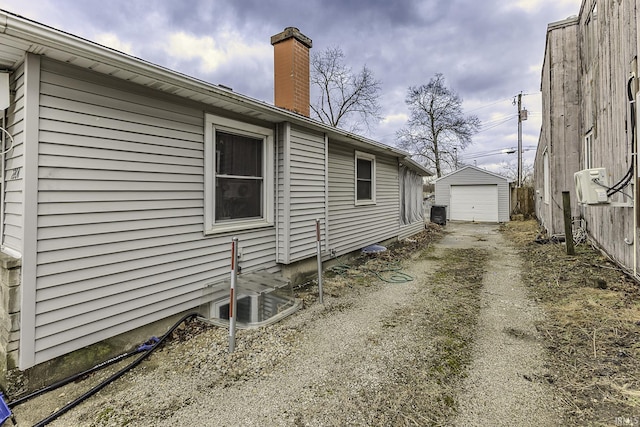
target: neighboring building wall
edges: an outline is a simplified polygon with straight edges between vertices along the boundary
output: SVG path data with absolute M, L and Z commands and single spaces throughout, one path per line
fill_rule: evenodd
M 197 104 L 185 104 L 178 98 L 163 96 L 114 79 L 43 59 L 42 68 L 38 203 L 37 265 L 23 265 L 23 269 L 34 269 L 37 275 L 35 301 L 25 299 L 24 316 L 35 316 L 35 330 L 23 330 L 22 350 L 36 353 L 32 363 L 39 363 L 109 337 L 198 306 L 206 283 L 222 279 L 228 274 L 228 258 L 232 234 L 239 238 L 243 254 L 241 265 L 246 271 L 262 268 L 278 270 L 275 260 L 275 227 L 203 237 L 203 154 L 204 108 Z
M 510 218 L 509 205 L 510 201 L 510 197 L 508 180 L 483 170 L 468 166 L 439 179 L 435 183 L 435 205 L 442 205 L 446 206 L 447 219 L 450 219 L 450 204 L 451 186 L 460 185 L 498 185 L 498 220 L 501 222 L 507 222 Z
M 396 158 L 389 157 L 382 155 L 376 155 L 376 204 L 355 206 L 355 150 L 329 141 L 329 249 L 335 250 L 338 255 L 353 251 L 376 242 L 381 242 L 398 236 L 399 218 L 398 162 Z
M 592 157 L 592 167 L 606 167 L 609 185 L 613 185 L 625 176 L 631 166 L 633 157 L 629 128 L 629 101 L 627 93 L 627 84 L 630 74 L 638 71 L 634 61 L 638 56 L 637 35 L 637 1 L 631 0 L 617 1 L 585 0 L 580 19 L 581 33 L 582 69 L 581 78 L 583 131 L 593 130 Z M 590 235 L 615 259 L 628 268 L 633 267 L 633 250 L 624 240 L 632 241 L 637 232 L 634 228 L 632 203 L 627 203 L 628 208 L 611 204 L 603 209 L 599 206 L 583 206 L 582 211 Z M 612 203 L 630 201 L 619 194 L 611 198 Z M 631 192 L 633 187 L 627 187 L 624 191 Z M 597 47 L 593 50 L 588 47 L 592 44 Z
M 634 226 L 633 205 L 630 199 L 618 194 L 611 198 L 611 203 L 606 205 L 577 205 L 572 175 L 578 170 L 597 167 L 606 168 L 609 187 L 618 183 L 631 168 L 633 148 L 627 83 L 633 72 L 636 77 L 632 94 L 637 92 L 638 20 L 638 3 L 634 0 L 584 0 L 577 23 L 564 21 L 549 26 L 542 85 L 544 114 L 543 125 L 536 161 L 536 185 L 539 201 L 543 193 L 544 149 L 549 155 L 549 172 L 552 198 L 547 212 L 543 207 L 537 209 L 543 223 L 551 233 L 563 232 L 561 208 L 555 206 L 561 198 L 561 190 L 572 191 L 573 215 L 584 218 L 587 230 L 592 239 L 617 262 L 631 271 L 634 267 L 634 248 L 630 243 L 637 242 L 638 234 Z M 578 114 L 577 131 L 572 131 L 574 114 Z M 573 89 L 573 74 L 578 80 L 578 90 Z M 623 191 L 631 193 L 635 190 L 628 185 Z M 588 134 L 591 142 L 590 147 L 584 143 Z M 573 98 L 576 92 L 579 96 L 574 105 Z M 571 61 L 576 56 L 576 67 Z
M 550 234 L 564 233 L 564 222 L 562 210 L 562 191 L 570 191 L 573 202 L 573 216 L 578 216 L 578 208 L 575 202 L 575 188 L 573 174 L 578 169 L 581 141 L 583 136 L 579 131 L 580 112 L 578 78 L 578 21 L 575 17 L 549 25 L 548 30 L 541 82 L 541 89 L 543 93 L 543 122 L 537 150 L 535 166 L 536 188 L 536 213 L 541 223 Z M 547 189 L 550 194 L 545 196 L 544 177 L 544 165 L 543 156 L 547 153 L 549 172 Z M 565 91 L 556 91 L 556 87 L 563 87 Z

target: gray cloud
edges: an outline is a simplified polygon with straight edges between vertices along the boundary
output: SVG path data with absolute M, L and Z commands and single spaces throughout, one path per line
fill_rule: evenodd
M 313 0 L 303 1 L 281 0 L 241 0 L 232 2 L 219 0 L 157 1 L 113 0 L 109 2 L 93 0 L 85 1 L 59 0 L 53 5 L 45 0 L 0 0 L 0 7 L 54 27 L 91 39 L 102 33 L 112 33 L 133 47 L 136 56 L 213 83 L 225 84 L 246 95 L 270 102 L 273 96 L 272 62 L 241 60 L 207 73 L 202 70 L 197 59 L 179 59 L 167 54 L 160 42 L 169 33 L 183 31 L 198 37 L 210 36 L 215 40 L 222 31 L 236 31 L 248 44 L 263 45 L 266 52 L 271 52 L 270 37 L 288 26 L 296 26 L 314 41 L 313 51 L 319 52 L 331 46 L 341 47 L 350 66 L 356 70 L 366 64 L 383 84 L 382 106 L 385 114 L 405 114 L 404 95 L 408 86 L 426 83 L 437 72 L 443 73 L 448 84 L 466 101 L 475 105 L 488 104 L 495 100 L 512 97 L 521 91 L 538 91 L 540 71 L 530 69 L 542 63 L 547 24 L 579 12 L 581 1 L 576 0 L 573 6 L 558 1 L 542 0 L 539 8 L 529 12 L 503 0 L 394 0 Z M 477 135 L 478 145 L 492 144 L 496 147 L 512 146 L 515 123 L 511 122 Z M 374 138 L 388 142 L 393 140 L 391 126 L 381 126 L 383 134 L 372 134 Z M 483 121 L 500 110 L 496 107 L 475 111 Z M 538 127 L 526 125 L 525 132 L 537 138 Z M 508 104 L 499 109 L 513 112 Z

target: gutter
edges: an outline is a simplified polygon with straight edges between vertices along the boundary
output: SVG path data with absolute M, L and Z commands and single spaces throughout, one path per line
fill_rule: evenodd
M 203 81 L 101 45 L 83 38 L 56 29 L 0 9 L 0 33 L 26 41 L 31 44 L 31 52 L 38 54 L 37 47 L 44 47 L 56 50 L 107 65 L 117 67 L 125 71 L 152 79 L 171 86 L 217 98 L 229 103 L 256 110 L 268 116 L 273 123 L 288 121 L 310 127 L 333 138 L 352 144 L 364 144 L 375 151 L 388 153 L 407 163 L 414 169 L 427 176 L 433 175 L 430 171 L 411 159 L 409 153 L 381 143 L 324 124 L 312 119 L 246 96 L 238 94 Z

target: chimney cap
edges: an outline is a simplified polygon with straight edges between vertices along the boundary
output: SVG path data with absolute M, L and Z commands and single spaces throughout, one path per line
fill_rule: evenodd
M 295 38 L 296 39 L 303 44 L 308 48 L 312 48 L 312 40 L 308 37 L 304 35 L 300 32 L 298 28 L 294 27 L 286 27 L 284 31 L 271 37 L 271 44 L 274 45 L 278 43 L 282 42 L 291 38 Z

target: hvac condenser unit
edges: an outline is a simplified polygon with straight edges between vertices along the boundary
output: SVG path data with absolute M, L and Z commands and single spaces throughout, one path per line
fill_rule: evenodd
M 609 202 L 607 194 L 608 187 L 605 168 L 594 168 L 592 169 L 587 169 L 576 172 L 574 175 L 578 203 L 585 204 L 604 204 Z

